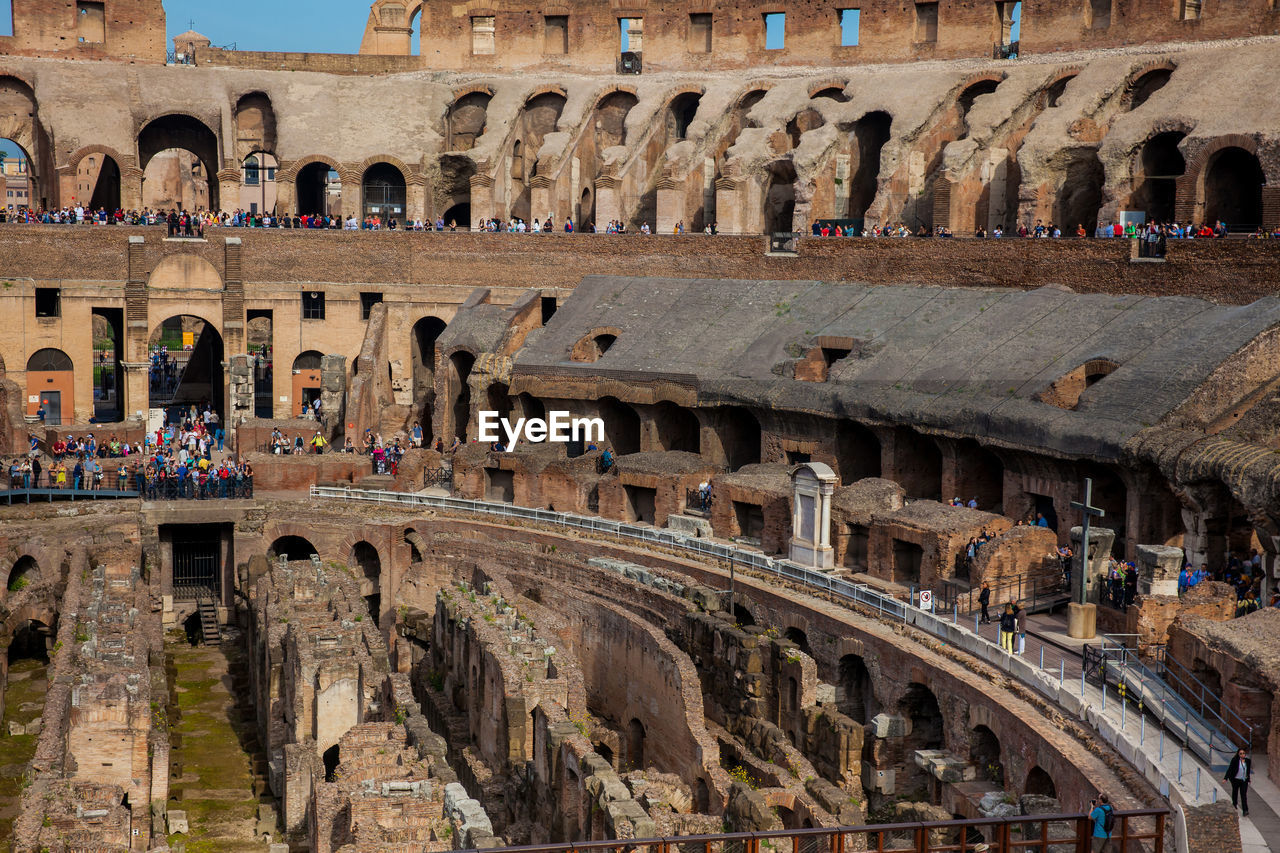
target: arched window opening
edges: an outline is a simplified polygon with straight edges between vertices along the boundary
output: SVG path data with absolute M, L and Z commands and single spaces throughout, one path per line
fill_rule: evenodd
M 297 535 L 287 535 L 278 538 L 273 542 L 269 550 L 269 556 L 276 558 L 282 557 L 291 562 L 309 560 L 311 556 L 318 553 L 315 547 L 309 540 Z

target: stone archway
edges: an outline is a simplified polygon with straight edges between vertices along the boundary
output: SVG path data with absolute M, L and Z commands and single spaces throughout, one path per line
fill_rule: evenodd
M 205 209 L 220 210 L 219 188 L 217 179 L 220 147 L 217 135 L 199 119 L 183 114 L 169 114 L 154 119 L 144 126 L 137 137 L 139 166 L 143 171 L 143 205 L 155 208 L 181 206 L 191 210 Z

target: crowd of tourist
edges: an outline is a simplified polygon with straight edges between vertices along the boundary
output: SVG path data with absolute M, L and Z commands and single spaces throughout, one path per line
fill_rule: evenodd
M 207 401 L 170 411 L 172 418 L 153 432 L 144 433 L 140 441 L 122 440 L 113 434 L 100 442 L 94 434 L 56 438 L 42 450 L 37 436 L 30 437 L 30 450 L 25 456 L 13 459 L 8 466 L 10 489 L 42 488 L 87 491 L 109 490 L 136 491 L 148 498 L 187 498 L 196 499 L 249 496 L 252 492 L 252 467 L 246 460 L 214 460 L 214 453 L 223 451 L 224 434 L 217 414 Z
M 1234 554 L 1229 556 L 1225 565 L 1215 570 L 1210 570 L 1205 562 L 1195 569 L 1190 562 L 1185 564 L 1178 578 L 1178 595 L 1182 596 L 1200 584 L 1210 580 L 1234 586 L 1237 601 L 1236 616 L 1244 616 L 1266 606 L 1280 607 L 1280 592 L 1272 594 L 1265 606 L 1261 598 L 1260 584 L 1264 574 L 1262 557 L 1254 548 L 1247 557 L 1242 558 Z
M 543 220 L 485 218 L 476 222 L 474 229 L 451 218 L 416 218 L 404 221 L 375 214 L 363 217 L 314 214 L 237 211 L 230 212 L 192 211 L 153 209 L 109 211 L 103 207 L 93 211 L 78 205 L 50 210 L 9 207 L 0 209 L 0 223 L 122 225 L 167 227 L 169 237 L 202 237 L 209 228 L 244 228 L 450 232 L 473 230 L 490 233 L 562 233 L 654 234 L 647 221 L 633 231 L 618 219 L 599 225 L 591 221 L 580 225 L 570 218 L 557 222 L 551 214 Z M 1000 226 L 976 228 L 972 236 L 979 239 L 1022 238 L 1036 239 L 1087 238 L 1135 238 L 1157 243 L 1172 239 L 1206 239 L 1227 237 L 1230 231 L 1226 222 L 1204 223 L 1153 222 L 1142 224 L 1100 221 L 1091 233 L 1081 223 L 1065 229 L 1054 223 L 1037 220 L 1007 231 Z M 945 226 L 912 228 L 904 223 L 855 226 L 816 219 L 809 228 L 812 237 L 898 237 L 953 238 L 953 231 Z M 1271 229 L 1258 227 L 1250 236 L 1260 239 L 1280 239 L 1280 224 Z M 671 228 L 672 235 L 696 233 L 681 220 Z M 715 221 L 701 227 L 702 235 L 719 234 Z

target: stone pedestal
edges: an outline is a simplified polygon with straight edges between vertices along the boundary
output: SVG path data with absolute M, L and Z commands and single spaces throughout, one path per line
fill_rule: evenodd
M 1085 604 L 1078 604 L 1073 602 L 1068 605 L 1068 636 L 1077 639 L 1093 639 L 1096 635 L 1096 605 L 1091 603 Z
M 1073 555 L 1072 562 L 1072 601 L 1097 601 L 1098 577 L 1107 565 L 1115 537 L 1113 529 L 1090 526 L 1089 559 L 1086 569 L 1081 547 L 1083 527 L 1071 527 L 1070 536 Z
M 1159 595 L 1177 596 L 1178 579 L 1183 563 L 1183 553 L 1180 548 L 1158 545 L 1138 545 L 1136 548 L 1137 564 L 1139 572 L 1139 591 L 1142 596 Z

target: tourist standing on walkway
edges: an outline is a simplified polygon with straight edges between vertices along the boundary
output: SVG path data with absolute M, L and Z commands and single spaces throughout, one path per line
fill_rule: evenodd
M 1014 649 L 1013 644 L 1017 623 L 1012 603 L 1005 605 L 1005 610 L 999 621 L 999 639 L 1001 648 L 1005 651 L 1012 653 Z
M 983 581 L 981 591 L 979 597 L 979 602 L 981 606 L 981 624 L 990 624 L 989 606 L 991 597 L 991 591 L 988 582 Z
M 1090 818 L 1093 824 L 1092 841 L 1092 853 L 1107 853 L 1110 848 L 1111 837 L 1114 826 L 1114 813 L 1107 794 L 1101 794 L 1097 800 L 1091 801 L 1091 807 Z
M 1231 787 L 1233 809 L 1239 805 L 1242 809 L 1242 816 L 1248 816 L 1249 812 L 1247 798 L 1247 793 L 1251 774 L 1252 762 L 1245 749 L 1240 748 L 1228 766 L 1224 779 L 1230 783 Z
M 1017 643 L 1017 654 L 1022 655 L 1025 651 L 1025 647 L 1028 615 L 1026 609 L 1021 603 L 1017 603 L 1015 607 L 1015 613 L 1016 629 L 1018 634 Z

